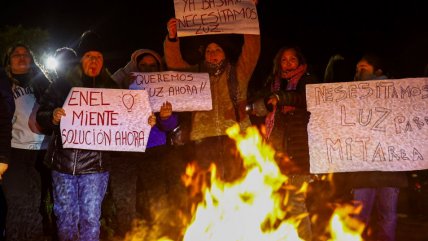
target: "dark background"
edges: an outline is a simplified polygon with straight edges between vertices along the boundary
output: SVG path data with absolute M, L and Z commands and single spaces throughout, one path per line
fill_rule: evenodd
M 339 53 L 354 61 L 364 51 L 375 51 L 384 56 L 389 62 L 393 76 L 398 78 L 422 76 L 428 60 L 428 5 L 426 0 L 386 1 L 341 1 L 319 0 L 315 1 L 259 0 L 258 10 L 262 40 L 262 50 L 258 66 L 254 74 L 254 81 L 263 82 L 272 67 L 272 60 L 276 52 L 281 46 L 295 44 L 301 47 L 314 73 L 322 79 L 325 67 L 331 55 Z M 102 1 L 41 1 L 3 1 L 0 10 L 0 25 L 21 25 L 25 27 L 37 27 L 47 30 L 51 36 L 51 52 L 59 47 L 68 46 L 73 47 L 77 42 L 81 33 L 88 29 L 93 29 L 100 33 L 108 44 L 107 63 L 108 68 L 112 72 L 125 65 L 133 51 L 140 48 L 150 48 L 163 54 L 162 43 L 167 32 L 165 23 L 174 15 L 173 0 L 132 1 L 116 1 L 112 2 Z M 197 49 L 197 45 L 191 37 L 184 41 L 185 51 L 193 52 L 192 48 Z

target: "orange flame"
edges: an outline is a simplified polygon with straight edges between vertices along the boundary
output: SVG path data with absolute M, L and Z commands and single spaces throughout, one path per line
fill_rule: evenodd
M 254 240 L 262 241 L 289 240 L 297 241 L 302 240 L 298 235 L 297 228 L 300 222 L 307 214 L 287 218 L 289 191 L 293 191 L 305 194 L 308 188 L 308 182 L 299 187 L 293 187 L 288 182 L 288 177 L 283 174 L 274 159 L 275 151 L 265 143 L 257 128 L 253 127 L 248 128 L 243 134 L 237 125 L 227 129 L 227 134 L 234 139 L 242 157 L 245 170 L 243 176 L 232 182 L 225 182 L 216 177 L 216 167 L 213 163 L 208 171 L 199 170 L 198 166 L 193 163 L 188 165 L 182 179 L 183 183 L 187 186 L 191 197 L 201 195 L 203 200 L 192 208 L 193 218 L 184 232 L 183 241 L 213 240 L 226 241 L 231 240 L 235 241 Z M 326 229 L 322 240 L 334 241 L 345 240 L 361 240 L 361 234 L 364 229 L 364 225 L 349 216 L 360 211 L 353 206 L 345 205 L 336 208 Z M 210 183 L 206 182 L 206 175 L 210 175 Z M 166 236 L 159 241 L 171 241 Z
M 238 125 L 227 130 L 228 136 L 234 139 L 244 161 L 245 175 L 232 183 L 225 182 L 216 178 L 216 169 L 214 164 L 211 169 L 211 186 L 206 188 L 203 193 L 204 199 L 197 208 L 191 224 L 187 229 L 184 236 L 184 241 L 203 240 L 300 240 L 297 234 L 296 228 L 299 222 L 299 218 L 285 220 L 286 212 L 283 207 L 284 195 L 280 192 L 288 178 L 282 174 L 274 159 L 274 150 L 265 143 L 255 127 L 248 128 L 245 134 L 241 135 Z M 194 169 L 189 167 L 189 174 Z

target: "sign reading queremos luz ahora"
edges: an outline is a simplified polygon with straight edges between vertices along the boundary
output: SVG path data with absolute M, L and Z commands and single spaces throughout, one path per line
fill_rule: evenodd
M 191 111 L 203 111 L 212 109 L 212 100 L 211 95 L 210 82 L 208 73 L 179 72 L 171 71 L 167 71 L 165 72 L 152 72 L 148 73 L 138 72 L 134 72 L 135 80 L 129 87 L 131 89 L 142 89 L 148 92 L 150 104 L 151 103 L 152 110 L 159 111 L 163 103 L 167 101 L 171 103 L 174 112 Z
M 310 156 L 310 173 L 369 171 L 402 171 L 428 169 L 428 112 L 428 78 L 409 78 L 405 79 L 398 79 L 318 84 L 306 85 L 307 108 L 311 113 L 308 129 Z
M 152 112 L 146 91 L 142 90 L 104 89 L 98 88 L 72 88 L 63 106 L 67 116 L 62 117 L 60 125 L 62 141 L 64 148 L 72 148 L 96 150 L 144 152 L 146 148 L 151 128 L 147 121 Z

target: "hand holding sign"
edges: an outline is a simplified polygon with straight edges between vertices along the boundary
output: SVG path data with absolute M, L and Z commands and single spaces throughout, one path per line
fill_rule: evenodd
M 153 112 L 149 117 L 148 122 L 148 123 L 152 128 L 155 124 L 156 126 L 156 117 Z
M 52 122 L 54 125 L 58 125 L 59 124 L 62 117 L 65 116 L 66 116 L 65 110 L 62 108 L 57 108 L 53 111 L 53 115 Z
M 175 18 L 171 18 L 168 22 L 167 24 L 168 36 L 169 39 L 176 39 L 177 35 L 177 19 Z

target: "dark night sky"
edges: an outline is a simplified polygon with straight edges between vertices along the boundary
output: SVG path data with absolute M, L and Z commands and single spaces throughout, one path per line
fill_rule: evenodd
M 258 9 L 262 39 L 262 50 L 255 78 L 265 78 L 275 53 L 282 45 L 297 44 L 302 48 L 309 62 L 314 68 L 315 72 L 321 76 L 330 56 L 336 53 L 354 57 L 366 50 L 376 50 L 388 58 L 394 68 L 392 72 L 398 77 L 408 77 L 421 76 L 425 65 L 428 61 L 428 0 L 409 0 L 400 2 L 386 1 L 350 1 L 344 0 L 337 2 L 328 0 L 316 1 L 259 0 Z M 109 50 L 108 67 L 113 72 L 126 63 L 133 51 L 139 48 L 151 48 L 162 53 L 162 42 L 166 33 L 166 21 L 173 16 L 173 0 L 160 0 L 132 2 L 123 0 L 112 3 L 97 0 L 81 2 L 75 1 L 37 1 L 31 0 L 9 1 L 0 8 L 0 25 L 14 25 L 21 24 L 25 27 L 39 27 L 50 32 L 52 49 L 64 46 L 73 46 L 82 32 L 88 29 L 96 29 L 108 42 Z

